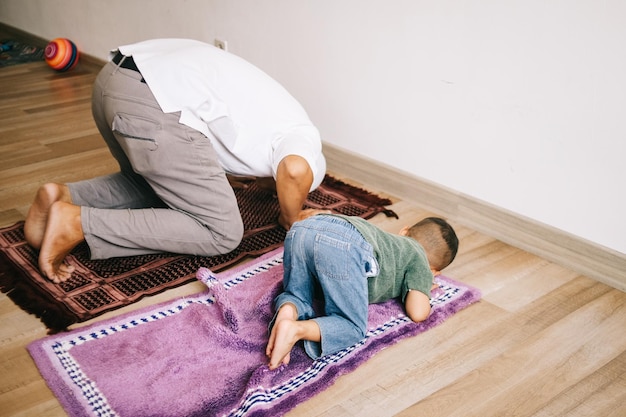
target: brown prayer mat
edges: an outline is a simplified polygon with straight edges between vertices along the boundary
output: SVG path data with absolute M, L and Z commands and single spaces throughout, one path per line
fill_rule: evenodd
M 224 255 L 207 257 L 172 254 L 159 254 L 114 258 L 103 260 L 90 260 L 87 245 L 83 243 L 73 250 L 66 261 L 74 265 L 75 270 L 70 279 L 62 284 L 54 284 L 39 273 L 37 260 L 38 252 L 25 242 L 22 222 L 0 230 L 0 290 L 5 293 L 19 306 L 26 311 L 37 316 L 53 332 L 65 330 L 71 324 L 87 321 L 104 313 L 136 302 L 145 296 L 153 295 L 184 284 L 195 279 L 195 273 L 202 266 L 218 272 L 238 262 L 247 256 L 259 256 L 282 245 L 286 231 L 275 222 L 280 208 L 275 195 L 251 183 L 247 188 L 234 188 L 242 216 L 245 230 L 242 242 L 234 251 Z M 305 208 L 329 209 L 336 213 L 362 217 L 368 219 L 381 212 L 398 218 L 394 212 L 385 208 L 391 201 L 372 194 L 367 191 L 342 182 L 327 175 L 320 187 L 309 194 L 305 204 Z

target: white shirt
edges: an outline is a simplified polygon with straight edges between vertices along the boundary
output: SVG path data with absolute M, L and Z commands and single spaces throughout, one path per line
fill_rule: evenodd
M 185 39 L 156 39 L 119 47 L 119 52 L 132 57 L 164 113 L 180 112 L 180 122 L 201 132 L 212 140 L 220 161 L 225 171 L 234 174 L 276 178 L 277 165 L 285 156 L 293 154 L 302 156 L 312 168 L 315 177 L 312 189 L 321 183 L 326 169 L 319 133 L 300 104 L 277 82 L 258 68 L 235 55 L 200 41 Z

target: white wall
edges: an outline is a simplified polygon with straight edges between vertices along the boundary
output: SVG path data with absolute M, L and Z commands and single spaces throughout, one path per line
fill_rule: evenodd
M 396 167 L 407 172 L 563 230 L 618 252 L 626 253 L 626 166 L 623 162 L 626 152 L 626 2 L 619 0 L 487 0 L 449 1 L 396 0 L 387 2 L 370 0 L 130 0 L 0 0 L 0 21 L 45 38 L 70 37 L 86 53 L 103 59 L 114 46 L 152 37 L 190 37 L 212 42 L 216 36 L 228 41 L 229 50 L 253 62 L 279 80 L 302 102 L 327 142 Z

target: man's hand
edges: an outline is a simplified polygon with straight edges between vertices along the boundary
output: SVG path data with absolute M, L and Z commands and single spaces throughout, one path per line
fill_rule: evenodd
M 282 216 L 282 211 L 279 217 L 279 222 L 281 226 L 287 230 L 289 230 L 293 223 L 298 222 L 296 221 L 301 221 L 309 217 L 320 214 L 331 214 L 332 212 L 331 210 L 315 209 L 306 209 L 300 211 L 297 216 L 295 221 L 289 222 Z
M 320 214 L 331 214 L 332 212 L 331 210 L 325 209 L 305 209 L 300 212 L 298 216 L 298 221 L 300 221 L 312 216 Z

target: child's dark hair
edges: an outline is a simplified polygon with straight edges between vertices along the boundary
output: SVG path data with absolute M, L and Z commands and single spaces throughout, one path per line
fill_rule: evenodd
M 440 271 L 449 265 L 454 259 L 458 250 L 459 242 L 456 233 L 450 224 L 444 219 L 437 217 L 428 217 L 410 227 L 408 231 L 408 236 L 413 238 L 419 242 L 424 248 L 427 254 L 430 265 L 434 268 Z

